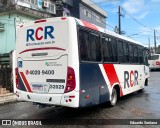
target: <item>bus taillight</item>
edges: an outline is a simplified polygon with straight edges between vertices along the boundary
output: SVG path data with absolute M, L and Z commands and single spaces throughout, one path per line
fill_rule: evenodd
M 19 84 L 18 75 L 18 68 L 16 68 L 15 71 L 16 85 L 17 89 L 19 89 L 20 88 Z
M 67 92 L 73 91 L 75 89 L 76 85 L 76 81 L 74 69 L 70 67 L 68 67 L 67 78 L 66 86 L 65 90 L 65 94 Z
M 160 65 L 160 61 L 156 61 L 156 65 Z

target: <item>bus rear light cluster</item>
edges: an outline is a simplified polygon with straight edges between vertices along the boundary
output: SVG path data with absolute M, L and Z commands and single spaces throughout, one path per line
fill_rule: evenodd
M 156 65 L 160 65 L 160 61 L 156 61 Z
M 76 81 L 74 69 L 70 67 L 68 67 L 67 76 L 67 80 L 66 84 L 65 93 L 69 92 L 74 90 L 76 86 Z
M 18 68 L 15 69 L 15 73 L 16 85 L 17 89 L 20 89 L 18 77 Z

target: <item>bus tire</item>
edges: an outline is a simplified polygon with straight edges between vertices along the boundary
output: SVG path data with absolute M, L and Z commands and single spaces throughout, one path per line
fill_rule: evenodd
M 143 93 L 144 92 L 144 88 L 137 91 L 140 93 Z
M 145 84 L 143 85 L 148 86 L 148 78 L 147 80 L 146 78 L 145 83 Z
M 109 102 L 111 107 L 115 106 L 117 102 L 118 96 L 117 97 L 117 92 L 115 88 L 113 88 L 111 96 L 111 98 L 110 102 Z

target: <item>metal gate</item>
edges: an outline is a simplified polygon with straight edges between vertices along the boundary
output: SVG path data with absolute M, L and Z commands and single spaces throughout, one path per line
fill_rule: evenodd
M 13 88 L 12 75 L 12 69 L 10 65 L 10 57 L 9 53 L 5 54 L 0 54 L 0 86 L 7 89 L 7 90 L 11 90 L 9 91 L 13 92 Z

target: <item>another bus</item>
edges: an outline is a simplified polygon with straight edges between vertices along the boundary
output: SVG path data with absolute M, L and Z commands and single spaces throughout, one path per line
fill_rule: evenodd
M 133 40 L 101 28 L 93 24 L 71 17 L 59 17 L 57 18 L 52 18 L 39 20 L 25 24 L 19 27 L 17 35 L 17 44 L 16 48 L 17 64 L 16 72 L 17 98 L 21 100 L 30 101 L 40 106 L 64 106 L 76 108 L 81 107 L 85 107 L 97 105 L 109 101 L 111 106 L 115 106 L 118 98 L 128 94 L 142 89 L 148 85 L 149 77 L 149 70 L 146 53 L 146 48 L 141 44 Z
M 155 70 L 160 69 L 160 54 L 151 54 L 153 55 L 149 55 L 148 60 L 150 70 Z

